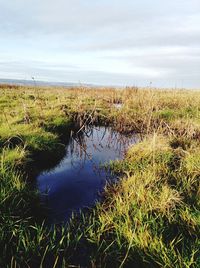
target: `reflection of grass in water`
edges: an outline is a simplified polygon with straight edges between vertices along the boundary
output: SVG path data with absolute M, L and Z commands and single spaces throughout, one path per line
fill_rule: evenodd
M 65 267 L 69 264 L 87 263 L 85 266 L 118 267 L 125 265 L 143 267 L 200 267 L 198 256 L 199 242 L 198 238 L 200 225 L 199 216 L 199 159 L 200 145 L 198 140 L 200 133 L 199 117 L 200 93 L 193 91 L 164 91 L 132 88 L 124 90 L 104 89 L 92 90 L 83 88 L 66 90 L 58 89 L 46 89 L 19 87 L 10 87 L 2 86 L 0 94 L 0 127 L 1 160 L 0 167 L 0 246 L 2 250 L 0 258 L 0 266 L 5 267 L 61 267 Z M 93 124 L 110 124 L 120 131 L 128 132 L 137 131 L 142 133 L 144 140 L 129 150 L 124 160 L 111 163 L 110 167 L 113 173 L 120 173 L 124 177 L 120 182 L 106 187 L 104 202 L 88 213 L 83 214 L 79 220 L 72 218 L 71 222 L 66 228 L 58 226 L 50 230 L 42 224 L 39 215 L 41 211 L 37 195 L 19 172 L 19 167 L 23 168 L 24 164 L 40 153 L 53 154 L 57 151 L 62 135 L 70 127 L 72 120 L 79 129 L 89 122 Z M 112 103 L 123 103 L 122 109 L 116 109 Z

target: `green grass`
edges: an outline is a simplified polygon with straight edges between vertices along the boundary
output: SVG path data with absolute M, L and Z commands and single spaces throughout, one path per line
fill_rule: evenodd
M 125 90 L 104 88 L 100 89 L 87 89 L 83 88 L 64 90 L 60 88 L 52 88 L 48 89 L 20 87 L 1 86 L 0 97 L 0 244 L 1 251 L 0 258 L 0 267 L 71 267 L 81 267 L 149 267 L 193 267 L 200 267 L 199 249 L 200 245 L 200 179 L 200 116 L 199 112 L 200 102 L 200 93 L 195 91 L 181 91 L 129 88 Z M 64 137 L 68 137 L 71 131 L 87 124 L 100 124 L 109 125 L 121 132 L 138 132 L 141 136 L 141 141 L 130 148 L 123 160 L 108 163 L 107 168 L 120 178 L 118 182 L 106 185 L 103 201 L 87 212 L 83 212 L 79 218 L 73 216 L 68 226 L 59 226 L 49 229 L 44 221 L 45 209 L 41 207 L 37 193 L 32 187 L 26 175 L 26 171 L 32 163 L 45 161 L 50 162 L 61 157 L 64 149 Z M 117 109 L 112 105 L 119 102 L 123 104 L 121 109 Z
M 189 155 L 183 157 L 183 166 L 178 164 L 174 167 L 172 164 L 172 158 L 177 156 L 177 150 L 171 148 L 166 138 L 153 136 L 130 149 L 125 160 L 118 162 L 111 163 L 111 167 L 114 172 L 127 174 L 117 184 L 108 186 L 105 193 L 105 201 L 96 208 L 95 216 L 97 224 L 92 227 L 88 233 L 89 238 L 94 244 L 101 245 L 101 259 L 106 258 L 106 263 L 115 263 L 116 266 L 124 264 L 136 267 L 199 267 L 199 261 L 198 257 L 200 224 L 199 205 L 191 203 L 191 199 L 198 200 L 199 180 L 194 180 L 186 185 L 185 160 L 187 163 Z M 105 251 L 108 246 L 109 250 Z

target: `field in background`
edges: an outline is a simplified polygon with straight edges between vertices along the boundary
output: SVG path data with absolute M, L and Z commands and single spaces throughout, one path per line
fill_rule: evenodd
M 115 267 L 158 267 L 200 267 L 199 255 L 200 217 L 200 190 L 199 186 L 200 168 L 200 91 L 146 89 L 130 88 L 123 89 L 101 88 L 73 88 L 69 89 L 55 88 L 39 88 L 2 85 L 0 89 L 0 151 L 1 155 L 0 170 L 0 246 L 2 250 L 0 258 L 0 267 L 67 267 L 71 265 L 87 267 Z M 98 205 L 88 213 L 82 214 L 80 219 L 73 218 L 67 226 L 55 226 L 53 230 L 49 230 L 43 221 L 43 217 L 37 194 L 27 180 L 26 171 L 36 162 L 42 162 L 39 160 L 53 161 L 62 157 L 64 139 L 66 134 L 92 124 L 99 125 L 108 125 L 121 132 L 128 133 L 139 133 L 142 141 L 128 150 L 125 160 L 108 163 L 108 167 L 115 175 L 122 177 L 117 184 L 107 186 L 104 193 L 105 199 L 103 203 Z

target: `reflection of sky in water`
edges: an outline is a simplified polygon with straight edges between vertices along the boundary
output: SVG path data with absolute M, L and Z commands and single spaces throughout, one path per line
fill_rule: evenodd
M 53 169 L 47 172 L 44 172 L 37 177 L 37 182 L 38 188 L 41 194 L 41 198 L 50 210 L 49 215 L 49 219 L 51 222 L 60 221 L 67 219 L 73 210 L 77 210 L 83 207 L 93 205 L 98 198 L 99 200 L 98 192 L 102 190 L 105 184 L 107 175 L 104 169 L 99 169 L 99 165 L 113 160 L 122 158 L 128 146 L 136 142 L 136 137 L 128 138 L 110 129 L 112 128 L 98 127 L 88 131 L 82 135 L 78 135 L 71 139 L 70 143 L 66 148 L 66 154 L 63 160 Z

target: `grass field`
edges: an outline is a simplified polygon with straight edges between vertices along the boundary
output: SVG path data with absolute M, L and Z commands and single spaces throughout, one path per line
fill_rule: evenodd
M 168 90 L 133 88 L 120 89 L 104 88 L 73 88 L 69 89 L 55 88 L 37 88 L 2 85 L 0 89 L 0 225 L 0 267 L 138 267 L 200 267 L 200 257 L 199 253 L 200 241 L 200 100 L 200 91 L 186 90 Z M 139 133 L 142 141 L 128 149 L 125 159 L 108 163 L 107 168 L 121 178 L 117 183 L 105 186 L 104 201 L 98 204 L 88 212 L 82 213 L 79 219 L 74 216 L 66 226 L 56 226 L 50 229 L 45 225 L 43 214 L 37 192 L 32 188 L 30 180 L 27 176 L 27 171 L 37 162 L 51 162 L 61 158 L 63 153 L 65 136 L 89 124 L 108 125 L 121 132 L 128 133 Z M 119 110 L 113 105 L 121 102 L 122 106 Z

